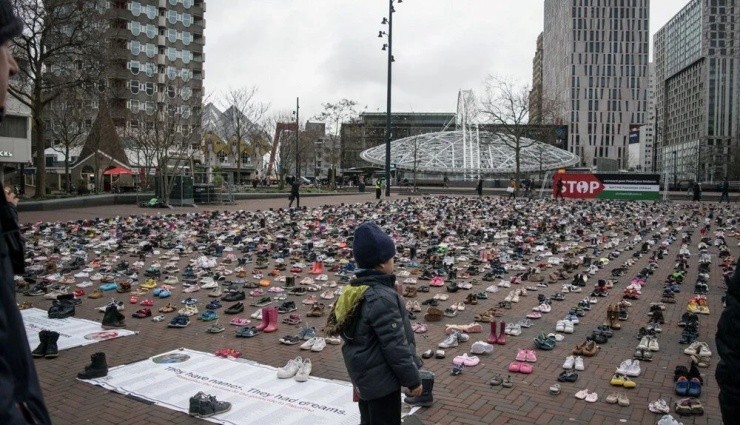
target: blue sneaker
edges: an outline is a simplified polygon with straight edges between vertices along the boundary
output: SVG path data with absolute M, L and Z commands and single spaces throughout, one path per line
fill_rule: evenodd
M 199 319 L 205 321 L 210 321 L 218 319 L 219 316 L 213 311 L 211 310 L 205 310 L 200 314 Z
M 314 337 L 316 337 L 316 331 L 315 327 L 309 327 L 305 325 L 303 325 L 299 330 L 298 335 L 296 335 L 304 340 L 308 340 Z
M 208 304 L 206 305 L 206 309 L 211 310 L 216 310 L 222 307 L 222 305 L 219 300 L 213 300 Z
M 177 315 L 172 319 L 168 325 L 168 327 L 175 328 L 183 328 L 188 326 L 190 321 L 188 317 L 189 316 L 181 315 Z

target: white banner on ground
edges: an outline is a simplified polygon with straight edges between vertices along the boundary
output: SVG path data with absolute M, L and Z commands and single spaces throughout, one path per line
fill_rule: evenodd
M 35 349 L 39 342 L 39 331 L 44 330 L 58 332 L 60 336 L 57 343 L 59 351 L 67 349 L 91 344 L 110 339 L 127 336 L 136 334 L 135 332 L 123 329 L 107 330 L 103 329 L 99 323 L 84 319 L 76 318 L 72 317 L 63 319 L 49 319 L 47 311 L 35 308 L 27 309 L 21 311 L 28 340 L 31 349 Z
M 214 396 L 219 400 L 232 403 L 231 411 L 206 419 L 214 422 L 227 424 L 314 425 L 357 425 L 360 421 L 358 407 L 352 400 L 352 385 L 347 382 L 312 377 L 306 382 L 297 382 L 293 379 L 277 379 L 275 368 L 243 359 L 223 359 L 212 354 L 185 349 L 180 349 L 152 357 L 146 360 L 110 369 L 107 377 L 86 381 L 123 394 L 137 397 L 177 411 L 188 412 L 190 397 L 201 391 Z

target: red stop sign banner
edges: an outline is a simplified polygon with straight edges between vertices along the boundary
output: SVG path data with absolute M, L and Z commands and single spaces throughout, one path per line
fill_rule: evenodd
M 559 182 L 563 181 L 562 190 L 562 195 L 564 198 L 577 199 L 592 199 L 597 198 L 604 189 L 604 185 L 596 175 L 591 173 L 584 173 L 574 174 L 566 173 L 564 174 L 556 174 L 553 179 L 553 195 L 560 197 L 558 191 L 561 186 Z

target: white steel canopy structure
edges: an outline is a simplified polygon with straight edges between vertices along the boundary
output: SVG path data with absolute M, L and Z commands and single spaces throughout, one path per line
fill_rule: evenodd
M 490 174 L 511 174 L 516 172 L 516 156 L 513 142 L 504 138 L 508 135 L 471 129 L 464 131 L 447 131 L 424 134 L 391 141 L 391 164 L 397 169 L 407 171 L 417 171 L 423 173 L 441 173 L 471 175 Z M 527 173 L 550 170 L 577 165 L 581 159 L 576 155 L 548 144 L 522 137 L 519 142 L 520 150 L 520 172 Z M 383 166 L 385 162 L 385 144 L 361 152 L 361 158 L 366 161 Z

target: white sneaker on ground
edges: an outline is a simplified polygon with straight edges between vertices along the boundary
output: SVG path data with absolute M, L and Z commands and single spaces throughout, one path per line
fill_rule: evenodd
M 566 369 L 571 369 L 574 367 L 575 361 L 575 357 L 573 356 L 568 356 L 563 364 L 563 368 Z
M 284 367 L 277 369 L 277 377 L 281 379 L 285 379 L 289 378 L 294 377 L 300 368 L 303 363 L 303 359 L 299 356 L 294 359 L 289 360 L 287 364 Z
M 305 359 L 295 375 L 295 380 L 298 382 L 303 382 L 307 381 L 310 375 L 312 369 L 312 365 L 310 359 Z

